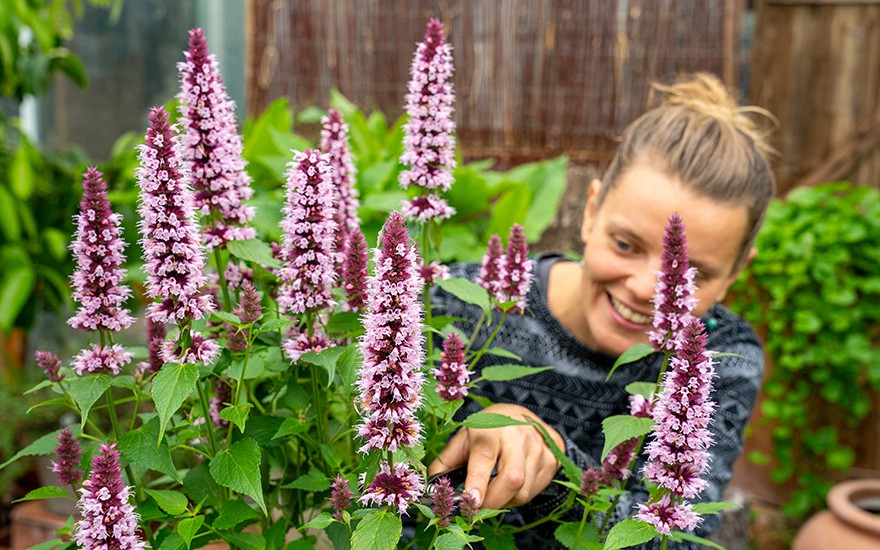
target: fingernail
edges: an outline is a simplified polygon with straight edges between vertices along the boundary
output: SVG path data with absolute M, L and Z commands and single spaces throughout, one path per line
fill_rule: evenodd
M 482 504 L 481 495 L 478 489 L 470 489 L 469 492 L 472 498 L 473 498 L 476 505 L 478 507 Z

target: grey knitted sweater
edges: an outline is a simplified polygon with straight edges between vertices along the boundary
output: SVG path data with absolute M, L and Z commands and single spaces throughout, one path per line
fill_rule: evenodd
M 556 367 L 551 370 L 509 382 L 484 382 L 472 392 L 496 403 L 514 403 L 528 408 L 558 431 L 566 441 L 566 454 L 582 468 L 599 467 L 604 440 L 601 423 L 605 417 L 629 413 L 628 396 L 624 386 L 635 381 L 657 381 L 662 355 L 654 354 L 638 362 L 621 366 L 607 383 L 606 377 L 616 358 L 594 351 L 576 339 L 552 315 L 546 300 L 546 282 L 540 274 L 547 271 L 547 262 L 566 261 L 557 255 L 543 255 L 536 258 L 533 283 L 527 298 L 528 307 L 523 315 L 509 315 L 492 345 L 504 348 L 520 356 L 525 365 Z M 708 328 L 708 350 L 737 354 L 717 358 L 713 395 L 717 408 L 711 430 L 714 440 L 709 471 L 703 476 L 709 483 L 700 498 L 706 501 L 720 501 L 732 474 L 732 465 L 742 450 L 744 429 L 751 414 L 760 385 L 763 366 L 763 353 L 759 340 L 747 323 L 720 305 L 714 305 L 703 319 Z M 455 324 L 469 335 L 480 316 L 480 309 L 463 302 L 435 287 L 431 297 L 434 315 L 448 315 L 463 318 Z M 635 503 L 647 501 L 647 494 L 638 482 L 644 459 L 644 454 L 638 458 L 629 486 L 631 496 L 622 498 L 611 520 L 615 521 L 632 516 Z M 549 491 L 508 515 L 511 521 L 531 522 L 552 510 L 561 499 Z M 519 548 L 558 545 L 553 537 L 553 525 L 521 536 L 517 541 Z M 479 274 L 479 264 L 466 264 L 452 267 L 452 276 L 474 280 Z M 695 534 L 705 536 L 718 527 L 718 516 L 706 516 Z M 511 362 L 504 357 L 485 355 L 474 368 L 478 373 L 484 366 Z M 482 408 L 474 400 L 467 400 L 459 412 L 459 420 Z M 492 331 L 483 329 L 472 349 L 478 349 Z M 685 549 L 697 546 L 669 543 L 668 548 Z M 571 520 L 580 519 L 580 511 L 574 510 Z

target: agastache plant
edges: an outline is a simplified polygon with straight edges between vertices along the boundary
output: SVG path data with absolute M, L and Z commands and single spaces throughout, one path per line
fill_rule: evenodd
M 507 248 L 503 257 L 501 265 L 501 275 L 498 296 L 499 301 L 515 302 L 509 311 L 512 313 L 523 313 L 526 306 L 525 298 L 532 280 L 532 261 L 528 257 L 528 249 L 523 227 L 519 224 L 513 224 L 510 231 Z
M 367 242 L 361 230 L 358 226 L 349 232 L 341 272 L 341 283 L 346 295 L 345 309 L 351 311 L 362 312 L 366 304 L 366 286 L 368 261 Z
M 456 211 L 436 194 L 436 190 L 448 191 L 453 182 L 451 170 L 455 167 L 455 124 L 452 117 L 453 113 L 454 95 L 451 79 L 453 68 L 451 46 L 445 42 L 442 22 L 432 18 L 428 23 L 424 40 L 418 44 L 411 66 L 411 76 L 406 97 L 405 110 L 409 118 L 404 127 L 404 151 L 400 158 L 400 164 L 410 167 L 399 174 L 399 183 L 405 189 L 411 186 L 418 186 L 423 192 L 409 202 L 404 202 L 403 211 L 407 218 L 424 222 L 434 219 L 450 218 Z
M 663 243 L 662 265 L 652 302 L 654 306 L 653 330 L 649 332 L 649 338 L 656 351 L 669 352 L 678 346 L 683 328 L 692 316 L 691 312 L 697 304 L 694 297 L 696 268 L 690 267 L 683 222 L 677 212 L 669 218 L 665 231 Z
M 336 221 L 337 227 L 336 250 L 340 252 L 344 252 L 349 241 L 349 234 L 360 228 L 358 191 L 355 186 L 356 171 L 349 148 L 348 126 L 344 121 L 340 112 L 335 109 L 330 109 L 327 115 L 321 119 L 322 127 L 320 139 L 320 150 L 328 157 L 328 163 L 332 169 L 332 179 L 337 191 L 339 199 L 336 209 Z
M 460 336 L 453 332 L 448 335 L 443 343 L 443 351 L 441 355 L 440 367 L 432 370 L 437 379 L 436 390 L 443 400 L 452 401 L 464 398 L 468 393 L 468 383 L 472 374 L 469 370 L 464 355 L 464 344 Z
M 379 451 L 393 453 L 396 449 L 415 446 L 421 438 L 421 423 L 415 415 L 421 404 L 421 392 L 424 376 L 421 371 L 424 360 L 421 331 L 422 313 L 420 298 L 423 283 L 418 271 L 418 255 L 404 225 L 403 215 L 392 211 L 380 234 L 380 246 L 374 251 L 375 271 L 368 281 L 368 310 L 363 319 L 365 333 L 361 340 L 362 365 L 358 382 L 363 420 L 356 433 L 366 442 L 359 450 L 363 453 Z M 363 504 L 394 505 L 404 514 L 410 503 L 422 493 L 423 485 L 420 475 L 405 463 L 392 464 L 383 459 L 379 473 L 365 488 L 360 500 Z
M 58 444 L 55 449 L 55 454 L 59 460 L 52 462 L 52 471 L 57 474 L 59 484 L 75 486 L 82 478 L 83 474 L 80 468 L 80 458 L 82 454 L 79 442 L 69 428 L 62 429 L 57 438 Z
M 189 41 L 184 62 L 178 63 L 181 90 L 178 95 L 180 119 L 184 131 L 181 136 L 181 154 L 190 173 L 193 190 L 194 208 L 203 215 L 203 240 L 209 251 L 216 247 L 222 248 L 227 242 L 256 238 L 256 229 L 247 225 L 254 215 L 254 208 L 243 203 L 253 195 L 250 177 L 245 169 L 246 163 L 242 156 L 242 141 L 237 129 L 234 103 L 229 97 L 222 78 L 216 57 L 209 52 L 204 31 L 198 27 L 189 31 Z
M 178 344 L 167 342 L 163 359 L 168 362 L 211 362 L 219 352 L 217 344 L 190 330 L 191 321 L 200 319 L 211 313 L 215 307 L 211 297 L 200 293 L 207 280 L 202 270 L 205 262 L 194 217 L 192 192 L 184 176 L 173 128 L 168 122 L 168 113 L 161 107 L 153 107 L 149 113 L 150 124 L 139 156 L 141 165 L 137 173 L 140 190 L 139 214 L 145 265 L 147 297 L 154 300 L 147 308 L 147 315 L 153 322 L 175 324 L 182 328 Z

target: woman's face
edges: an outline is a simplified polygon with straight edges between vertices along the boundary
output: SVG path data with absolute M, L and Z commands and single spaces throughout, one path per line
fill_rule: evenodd
M 582 236 L 585 246 L 580 291 L 583 318 L 576 320 L 575 335 L 595 349 L 613 355 L 619 355 L 633 344 L 648 341 L 646 331 L 652 329 L 653 307 L 651 302 L 662 260 L 664 231 L 669 218 L 676 211 L 683 219 L 691 266 L 698 268 L 695 316 L 701 316 L 716 302 L 721 300 L 739 272 L 733 269 L 747 230 L 748 216 L 747 207 L 721 203 L 695 193 L 673 178 L 644 164 L 636 164 L 621 173 L 616 186 L 609 191 L 600 207 L 594 201 L 601 183 L 594 180 L 585 210 Z

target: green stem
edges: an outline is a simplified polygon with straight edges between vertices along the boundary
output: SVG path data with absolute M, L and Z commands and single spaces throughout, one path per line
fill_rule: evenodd
M 668 537 L 667 535 L 663 535 L 661 541 L 661 543 L 660 550 L 666 550 L 667 547 Z
M 558 519 L 561 515 L 569 510 L 574 501 L 575 493 L 571 490 L 565 502 L 558 506 L 547 515 L 529 524 L 514 528 L 509 531 L 511 533 L 516 533 L 528 530 L 545 523 Z
M 507 315 L 507 312 L 504 312 L 501 319 L 495 328 L 490 336 L 481 348 L 470 362 L 470 365 L 474 366 L 485 353 L 491 343 L 497 335 L 500 329 L 503 325 Z
M 309 370 L 310 383 L 313 397 L 315 412 L 317 435 L 319 442 L 324 442 L 326 438 L 325 428 L 323 415 L 324 413 L 321 398 L 320 384 L 318 379 L 319 375 L 317 368 L 313 366 Z M 307 329 L 307 336 L 310 341 L 314 333 L 314 319 L 311 311 L 307 311 L 305 317 Z
M 481 329 L 483 324 L 488 318 L 485 312 L 483 312 L 471 335 L 465 348 L 463 354 L 466 358 L 468 354 L 477 335 Z
M 251 334 L 252 336 L 252 329 L 249 329 L 246 337 L 247 345 L 241 371 L 238 378 L 232 402 L 232 407 L 238 406 L 241 388 L 244 383 L 245 376 L 248 365 L 252 343 Z M 227 442 L 230 442 L 232 439 L 234 424 L 229 421 L 227 433 Z
M 209 402 L 206 391 L 205 384 L 197 384 L 200 402 L 205 419 L 205 426 L 208 433 L 210 444 L 211 444 L 212 456 L 217 454 L 218 450 L 218 446 L 209 412 Z M 231 444 L 231 442 L 227 440 L 227 445 Z M 206 385 L 210 379 L 206 379 Z
M 219 279 L 219 283 L 222 293 L 224 304 L 224 309 L 227 311 L 231 311 L 231 301 L 227 285 L 226 283 L 224 271 L 222 263 L 222 255 L 220 249 L 214 246 L 213 254 L 217 269 Z
M 576 535 L 574 542 L 575 549 L 579 546 L 579 542 L 584 528 L 587 522 L 589 511 L 588 507 L 584 505 L 584 511 Z

